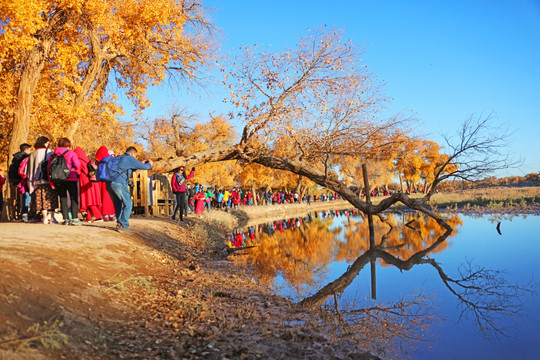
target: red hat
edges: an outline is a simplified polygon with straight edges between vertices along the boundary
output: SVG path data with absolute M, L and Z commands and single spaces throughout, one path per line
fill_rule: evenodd
M 103 146 L 101 146 L 98 150 L 96 154 L 96 159 L 97 161 L 101 161 L 104 158 L 109 156 L 109 153 L 107 147 Z

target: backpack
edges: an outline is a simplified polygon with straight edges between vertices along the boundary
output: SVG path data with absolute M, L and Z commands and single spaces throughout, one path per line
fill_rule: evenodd
M 20 165 L 24 159 L 29 157 L 30 156 L 22 152 L 14 155 L 13 159 L 8 171 L 8 177 L 10 182 L 14 184 L 20 183 L 21 179 L 21 178 L 19 174 L 19 169 Z
M 121 156 L 109 156 L 104 158 L 100 161 L 96 171 L 96 177 L 97 181 L 102 181 L 107 182 L 116 181 L 122 172 L 120 171 L 119 167 L 119 163 Z
M 65 154 L 70 150 L 66 150 L 63 154 L 59 155 L 55 154 L 52 155 L 48 168 L 49 180 L 53 182 L 61 182 L 66 181 L 69 177 L 71 173 L 71 169 L 67 167 L 67 162 L 65 158 Z
M 92 177 L 95 182 L 97 168 L 95 164 L 91 159 L 87 164 L 88 177 L 92 180 Z
M 26 175 L 28 162 L 29 161 L 29 157 L 30 156 L 26 157 L 20 162 L 18 169 L 18 176 L 22 179 L 27 178 L 27 173 Z

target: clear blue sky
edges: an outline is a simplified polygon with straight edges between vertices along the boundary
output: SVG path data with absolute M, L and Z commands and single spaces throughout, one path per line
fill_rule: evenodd
M 384 85 L 384 93 L 393 100 L 388 107 L 388 113 L 411 112 L 420 120 L 419 130 L 433 140 L 440 141 L 439 132 L 451 132 L 472 113 L 493 113 L 498 121 L 516 132 L 510 140 L 511 153 L 525 157 L 525 163 L 519 170 L 511 170 L 499 176 L 518 175 L 540 171 L 540 0 L 528 0 L 378 1 L 374 0 L 342 1 L 302 1 L 212 0 L 203 2 L 210 10 L 211 21 L 220 31 L 222 53 L 230 56 L 243 44 L 271 45 L 276 52 L 294 46 L 299 38 L 307 34 L 308 29 L 314 29 L 323 25 L 344 30 L 346 36 L 362 49 L 361 60 Z M 209 111 L 228 112 L 222 100 L 226 93 L 219 83 L 211 83 L 206 92 L 194 88 L 190 94 L 164 86 L 150 90 L 150 98 L 154 105 L 145 111 L 145 116 L 151 117 L 165 115 L 170 104 L 174 103 L 199 113 L 204 121 Z

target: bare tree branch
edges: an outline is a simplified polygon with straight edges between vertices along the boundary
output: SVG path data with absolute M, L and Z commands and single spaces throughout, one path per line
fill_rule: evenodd
M 475 180 L 493 173 L 497 171 L 516 167 L 522 163 L 522 160 L 518 160 L 514 158 L 507 152 L 508 146 L 508 140 L 511 135 L 508 131 L 499 126 L 494 125 L 493 114 L 486 116 L 472 114 L 469 118 L 465 120 L 460 128 L 455 135 L 443 135 L 447 146 L 450 151 L 448 159 L 437 169 L 432 187 L 428 194 L 428 199 L 435 191 L 437 186 L 440 182 L 450 178 L 457 178 L 470 181 Z

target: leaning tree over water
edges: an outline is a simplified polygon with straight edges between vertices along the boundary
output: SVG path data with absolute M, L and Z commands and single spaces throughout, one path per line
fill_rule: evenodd
M 167 160 L 155 162 L 151 172 L 157 173 L 170 171 L 180 165 L 189 166 L 203 163 L 237 159 L 246 163 L 254 163 L 304 176 L 317 184 L 336 192 L 365 214 L 376 215 L 398 202 L 438 220 L 441 226 L 451 231 L 451 227 L 426 205 L 441 181 L 453 176 L 468 179 L 509 167 L 512 161 L 500 150 L 505 146 L 505 132 L 491 131 L 491 117 L 473 116 L 464 123 L 455 137 L 446 137 L 449 155 L 435 167 L 431 190 L 421 198 L 412 198 L 403 193 L 396 193 L 375 205 L 365 201 L 349 188 L 335 173 L 343 160 L 352 158 L 360 162 L 389 159 L 412 137 L 409 127 L 411 119 L 396 115 L 384 120 L 379 114 L 386 99 L 381 94 L 380 87 L 364 66 L 358 62 L 358 54 L 352 44 L 344 39 L 340 31 L 322 30 L 300 40 L 297 48 L 279 53 L 269 53 L 254 47 L 246 47 L 231 65 L 226 77 L 230 95 L 228 101 L 236 108 L 229 116 L 242 120 L 241 138 L 233 145 L 212 148 Z M 286 151 L 273 145 L 284 141 L 288 144 Z
M 445 283 L 476 316 L 481 328 L 500 331 L 496 326 L 491 326 L 490 309 L 477 302 L 466 302 L 471 299 L 454 288 L 468 286 L 464 280 L 481 279 L 489 273 L 472 271 L 462 279 L 451 279 L 426 256 L 433 247 L 444 242 L 453 230 L 446 220 L 429 207 L 428 203 L 441 181 L 454 177 L 468 180 L 481 177 L 500 169 L 505 169 L 515 164 L 503 150 L 506 144 L 506 132 L 492 126 L 492 116 L 472 116 L 463 123 L 455 135 L 445 137 L 447 154 L 433 165 L 432 187 L 421 198 L 413 198 L 404 193 L 395 193 L 376 204 L 372 204 L 368 196 L 364 199 L 337 176 L 337 170 L 345 160 L 363 163 L 370 160 L 381 161 L 391 159 L 413 137 L 409 128 L 410 120 L 399 115 L 384 119 L 378 116 L 385 101 L 376 82 L 364 66 L 357 61 L 358 55 L 351 43 L 343 39 L 340 31 L 318 31 L 302 40 L 296 48 L 282 53 L 269 53 L 254 47 L 246 47 L 231 66 L 226 76 L 230 95 L 228 101 L 236 108 L 229 116 L 242 120 L 241 138 L 233 145 L 215 147 L 167 160 L 155 162 L 151 172 L 157 173 L 170 171 L 181 165 L 190 166 L 202 163 L 232 160 L 258 164 L 274 169 L 285 170 L 305 177 L 317 184 L 334 191 L 367 216 L 370 227 L 370 250 L 356 260 L 345 275 L 311 297 L 303 300 L 302 305 L 313 308 L 320 306 L 330 297 L 344 290 L 364 265 L 378 258 L 403 270 L 420 263 L 430 264 L 435 267 Z M 374 242 L 373 218 L 398 203 L 434 219 L 444 231 L 436 243 L 406 259 L 400 259 L 388 253 Z M 503 299 L 516 288 L 501 286 L 494 296 Z M 369 189 L 368 178 L 365 174 L 365 187 Z M 503 282 L 501 277 L 489 277 Z M 482 288 L 482 284 L 470 285 Z M 285 143 L 286 147 L 275 145 Z

